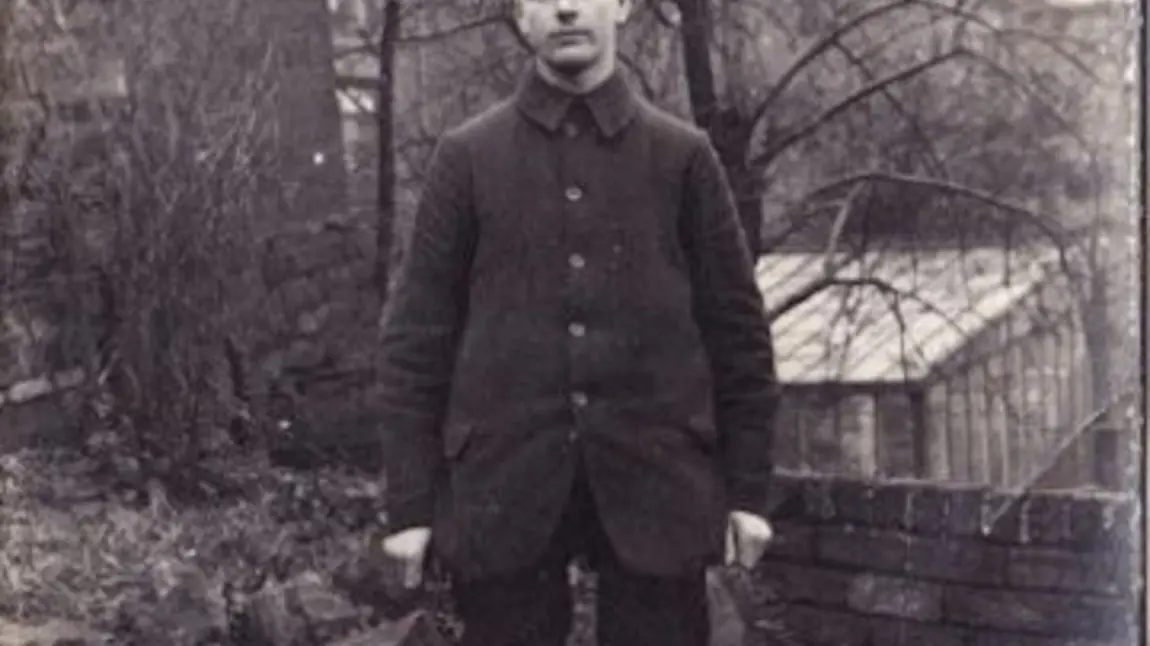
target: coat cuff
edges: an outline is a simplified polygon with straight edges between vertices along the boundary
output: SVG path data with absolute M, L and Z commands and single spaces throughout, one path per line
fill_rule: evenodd
M 732 483 L 729 489 L 728 502 L 728 512 L 741 511 L 765 518 L 769 515 L 770 506 L 769 495 L 769 484 L 765 482 L 756 482 L 752 483 Z

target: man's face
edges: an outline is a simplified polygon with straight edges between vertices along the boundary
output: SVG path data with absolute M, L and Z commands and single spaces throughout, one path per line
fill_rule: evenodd
M 616 28 L 625 21 L 631 6 L 631 0 L 517 0 L 518 23 L 522 32 L 535 48 L 538 55 L 552 68 L 564 74 L 574 75 L 589 67 L 606 56 L 615 56 Z

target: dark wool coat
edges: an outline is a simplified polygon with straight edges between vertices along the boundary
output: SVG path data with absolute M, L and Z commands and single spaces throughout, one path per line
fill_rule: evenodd
M 727 512 L 736 508 L 763 514 L 771 468 L 772 429 L 777 397 L 772 341 L 745 241 L 722 168 L 704 132 L 644 102 L 618 75 L 581 100 L 554 90 L 533 71 L 526 74 L 515 95 L 441 137 L 381 323 L 382 420 L 391 530 L 430 524 L 436 551 L 462 576 L 484 576 L 523 567 L 540 555 L 558 521 L 577 468 L 585 468 L 604 527 L 624 564 L 650 574 L 673 574 L 713 562 L 721 555 Z

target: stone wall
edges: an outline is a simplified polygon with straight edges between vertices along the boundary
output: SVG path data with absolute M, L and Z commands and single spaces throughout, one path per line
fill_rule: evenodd
M 779 479 L 776 515 L 780 537 L 756 574 L 784 607 L 783 620 L 809 646 L 915 645 L 948 646 L 1116 646 L 1135 643 L 1141 568 L 1134 550 L 1141 525 L 1133 498 L 1107 494 L 1034 494 L 1015 499 L 989 490 L 911 482 L 869 483 L 846 479 L 782 475 Z
M 347 212 L 347 182 L 340 120 L 331 65 L 334 54 L 330 28 L 330 15 L 324 2 L 313 0 L 279 0 L 256 5 L 263 19 L 261 26 L 263 36 L 273 43 L 276 54 L 271 72 L 278 81 L 273 112 L 267 116 L 278 124 L 275 155 L 278 163 L 277 185 L 270 187 L 268 230 L 275 230 L 287 223 L 313 222 L 325 215 Z
M 272 406 L 272 412 L 290 422 L 292 433 L 325 454 L 334 451 L 374 469 L 376 443 L 371 420 L 371 391 L 374 384 L 374 363 L 380 303 L 374 282 L 375 229 L 353 218 L 333 218 L 283 231 L 265 244 L 268 270 L 264 276 L 269 292 L 265 314 L 268 326 L 245 351 L 253 394 Z
M 255 285 L 242 313 L 247 325 L 238 338 L 244 375 L 240 384 L 226 383 L 233 395 L 238 388 L 249 402 L 289 423 L 292 434 L 307 439 L 312 448 L 372 460 L 373 434 L 370 418 L 370 389 L 373 383 L 373 351 L 380 305 L 373 281 L 375 234 L 373 226 L 350 217 L 336 216 L 284 227 L 259 241 L 259 276 L 237 278 Z M 73 370 L 55 376 L 55 384 L 47 376 L 0 384 L 0 452 L 43 443 L 69 442 L 75 437 L 83 398 L 72 389 L 85 383 L 82 374 Z M 222 339 L 215 359 L 223 371 L 228 367 Z

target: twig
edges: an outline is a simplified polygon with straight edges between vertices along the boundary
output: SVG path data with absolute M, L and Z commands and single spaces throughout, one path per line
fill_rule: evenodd
M 1007 212 L 1022 216 L 1042 230 L 1045 235 L 1053 241 L 1058 249 L 1063 270 L 1071 277 L 1082 277 L 1070 266 L 1066 251 L 1073 241 L 1073 234 L 1055 219 L 1043 216 L 1025 207 L 1002 200 L 981 190 L 951 182 L 924 177 L 885 172 L 869 171 L 836 179 L 807 193 L 808 198 L 825 192 L 838 190 L 860 181 L 883 182 L 921 186 L 977 200 Z
M 888 87 L 883 87 L 880 91 L 893 108 L 910 127 L 914 136 L 918 138 L 925 151 L 934 173 L 941 177 L 946 178 L 948 174 L 945 167 L 936 151 L 932 142 L 922 125 Z M 850 63 L 860 71 L 866 81 L 873 82 L 876 76 L 866 63 L 849 48 L 840 42 L 836 42 L 835 47 Z
M 841 25 L 812 45 L 796 59 L 779 78 L 754 112 L 752 123 L 757 123 L 762 120 L 774 103 L 789 85 L 807 65 L 841 39 L 847 33 L 869 21 L 895 10 L 909 6 L 915 0 L 895 0 L 861 13 L 853 19 Z
M 640 65 L 636 63 L 633 59 L 624 53 L 620 52 L 617 57 L 623 65 L 633 72 L 632 76 L 637 78 L 644 95 L 649 100 L 654 99 L 656 95 L 655 90 Z
M 1099 80 L 1097 74 L 1080 58 L 1065 50 L 1058 41 L 1069 42 L 1079 40 L 1065 34 L 1053 35 L 1022 27 L 997 27 L 974 10 L 965 10 L 958 6 L 952 6 L 936 0 L 911 0 L 916 4 L 940 13 L 963 19 L 962 25 L 973 23 L 982 27 L 1000 37 L 1015 36 L 1024 36 L 1046 46 L 1056 53 L 1078 70 L 1093 80 Z
M 829 276 L 813 281 L 804 288 L 793 294 L 778 305 L 768 310 L 767 317 L 768 321 L 775 321 L 819 293 L 832 287 L 871 287 L 889 295 L 894 295 L 920 304 L 925 310 L 942 318 L 956 331 L 965 336 L 970 332 L 965 329 L 948 314 L 929 301 L 911 291 L 900 289 L 887 281 L 876 277 L 850 277 Z
M 829 277 L 838 270 L 832 265 L 832 259 L 836 251 L 837 246 L 856 199 L 866 186 L 866 182 L 858 182 L 853 185 L 849 194 L 845 197 L 833 224 L 824 255 L 824 274 Z
M 667 12 L 667 6 L 671 4 L 662 0 L 648 0 L 647 4 L 650 7 L 658 22 L 665 27 L 673 29 L 677 29 L 680 25 L 681 21 L 678 16 L 674 16 Z
M 871 82 L 824 111 L 804 126 L 795 131 L 750 160 L 751 165 L 767 166 L 775 159 L 793 145 L 815 133 L 833 119 L 854 105 L 889 86 L 906 80 L 958 57 L 970 54 L 966 50 L 956 49 L 931 58 L 927 60 Z

